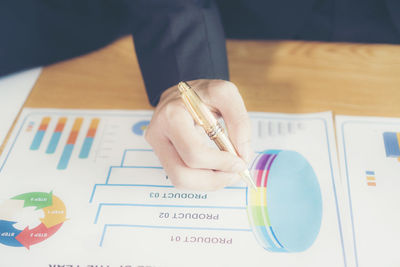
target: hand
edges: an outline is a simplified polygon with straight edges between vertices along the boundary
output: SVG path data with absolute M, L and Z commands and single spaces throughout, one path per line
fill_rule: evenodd
M 250 123 L 244 103 L 238 90 L 233 83 L 221 80 L 196 80 L 187 83 L 194 88 L 201 98 L 217 116 L 222 116 L 226 125 L 230 139 L 240 155 L 240 158 L 227 152 L 211 147 L 205 143 L 205 132 L 201 127 L 196 125 L 180 97 L 177 85 L 167 89 L 162 95 L 153 115 L 151 122 L 145 133 L 145 138 L 151 145 L 168 175 L 169 179 L 177 188 L 182 189 L 209 191 L 217 190 L 236 182 L 240 179 L 238 173 L 247 168 L 247 162 L 250 156 Z

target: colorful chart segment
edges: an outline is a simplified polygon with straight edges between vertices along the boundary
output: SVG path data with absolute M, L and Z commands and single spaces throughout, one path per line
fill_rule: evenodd
M 141 121 L 140 121 L 134 124 L 132 128 L 133 133 L 139 136 L 143 136 L 144 134 L 144 132 L 148 126 L 150 122 L 151 121 L 145 120 Z
M 67 169 L 69 163 L 78 139 L 84 120 L 82 117 L 75 118 L 67 140 L 65 145 L 62 149 L 62 153 L 57 165 L 57 170 L 63 170 Z M 53 131 L 45 152 L 47 154 L 55 154 L 58 148 L 68 122 L 68 117 L 59 117 Z M 98 128 L 100 122 L 100 118 L 92 118 L 81 148 L 79 155 L 79 159 L 86 159 L 89 157 Z M 30 150 L 39 150 L 51 122 L 52 118 L 50 117 L 43 117 L 39 127 L 30 146 Z
M 268 150 L 259 154 L 255 160 L 252 167 L 253 175 L 256 180 L 257 190 L 253 189 L 248 189 L 248 210 L 249 220 L 256 238 L 261 245 L 266 249 L 273 252 L 299 252 L 304 251 L 310 247 L 314 242 L 319 232 L 322 218 L 322 198 L 318 180 L 311 166 L 303 156 L 294 151 Z
M 57 167 L 57 169 L 62 170 L 66 169 L 68 165 L 70 159 L 77 139 L 83 120 L 83 118 L 76 118 L 75 120 L 69 136 L 66 144 Z
M 66 208 L 63 202 L 51 192 L 50 193 L 40 192 L 32 192 L 19 195 L 11 199 L 12 201 L 7 201 L 7 205 L 16 206 L 11 202 L 14 201 L 24 201 L 23 208 L 30 207 L 36 207 L 36 210 L 43 209 L 44 217 L 40 219 L 41 223 L 37 226 L 31 229 L 28 226 L 21 230 L 14 227 L 16 222 L 7 218 L 0 218 L 0 244 L 13 247 L 24 247 L 30 250 L 30 246 L 37 244 L 44 241 L 56 233 L 61 227 L 66 220 Z
M 66 116 L 61 118 L 60 117 L 57 123 L 57 124 L 50 141 L 46 151 L 47 154 L 51 154 L 55 152 L 56 149 L 63 131 L 67 120 Z
M 376 181 L 375 172 L 373 171 L 366 171 L 366 178 L 367 184 L 368 186 L 372 186 L 375 187 L 376 185 Z
M 254 177 L 256 177 L 256 181 L 257 191 L 253 189 L 250 193 L 250 200 L 249 207 L 251 214 L 251 218 L 253 218 L 253 230 L 255 231 L 255 235 L 263 239 L 262 243 L 274 244 L 275 249 L 284 251 L 282 244 L 278 241 L 271 225 L 268 213 L 266 200 L 267 184 L 269 173 L 270 168 L 273 162 L 277 155 L 275 154 L 261 154 L 258 160 L 254 169 Z
M 42 120 L 37 132 L 36 133 L 34 137 L 33 141 L 30 148 L 32 150 L 38 150 L 42 142 L 43 138 L 45 134 L 51 119 L 50 117 L 44 117 Z
M 85 159 L 83 158 L 88 158 L 96 133 L 98 126 L 100 120 L 96 118 L 92 120 L 88 130 L 82 147 L 80 152 L 79 157 L 80 158 Z
M 383 135 L 384 142 L 386 154 L 387 157 L 396 158 L 400 161 L 400 133 L 392 132 L 384 132 Z

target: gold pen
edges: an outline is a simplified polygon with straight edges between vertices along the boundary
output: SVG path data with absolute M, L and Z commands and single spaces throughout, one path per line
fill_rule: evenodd
M 202 126 L 205 131 L 211 140 L 213 140 L 220 150 L 229 152 L 237 156 L 239 156 L 236 150 L 223 129 L 215 117 L 198 95 L 186 82 L 180 82 L 178 85 L 181 97 L 186 107 L 198 125 Z M 250 186 L 254 189 L 257 189 L 251 176 L 249 171 L 247 169 L 239 173 L 239 174 L 244 181 Z

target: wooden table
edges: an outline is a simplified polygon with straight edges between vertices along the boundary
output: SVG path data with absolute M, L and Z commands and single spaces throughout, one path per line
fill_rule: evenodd
M 282 112 L 294 113 L 315 112 L 331 110 L 336 114 L 390 116 L 400 116 L 400 46 L 388 45 L 371 45 L 336 43 L 244 41 L 230 40 L 227 44 L 231 77 L 232 81 L 237 84 L 244 98 L 249 111 Z M 131 37 L 126 37 L 99 51 L 45 68 L 24 107 L 79 108 L 108 109 L 151 109 L 147 99 Z
M 230 71 L 232 81 L 237 84 L 245 100 L 249 111 L 288 112 L 290 113 L 323 111 L 330 110 L 337 114 L 389 116 L 400 116 L 400 46 L 388 45 L 368 45 L 339 43 L 293 42 L 243 41 L 230 40 L 227 44 Z M 145 92 L 131 37 L 126 37 L 101 50 L 88 55 L 50 66 L 45 68 L 24 107 L 85 108 L 122 109 L 150 109 Z

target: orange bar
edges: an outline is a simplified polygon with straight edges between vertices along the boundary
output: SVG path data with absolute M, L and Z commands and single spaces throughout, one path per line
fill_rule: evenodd
M 45 131 L 47 128 L 50 121 L 50 117 L 44 117 L 42 120 L 38 130 L 41 131 Z
M 76 119 L 75 119 L 71 132 L 67 141 L 67 144 L 75 144 L 77 138 L 79 133 L 79 131 L 83 121 L 83 118 L 78 118 Z
M 67 144 L 75 144 L 77 137 L 79 132 L 75 131 L 72 131 L 69 136 L 68 141 L 67 139 Z
M 376 182 L 368 182 L 368 184 L 367 182 L 368 186 L 376 186 Z
M 92 119 L 89 129 L 87 133 L 86 137 L 90 137 L 94 138 L 94 137 L 96 133 L 99 122 L 99 119 L 97 118 L 93 119 Z
M 371 176 L 367 176 L 367 178 L 366 176 L 367 180 L 371 181 L 375 181 L 376 180 L 375 177 Z
M 96 129 L 94 129 L 90 128 L 87 133 L 87 136 L 85 137 L 89 137 L 94 138 L 94 137 L 96 133 Z
M 66 117 L 63 117 L 59 119 L 55 129 L 55 132 L 62 132 L 66 123 L 67 119 Z

